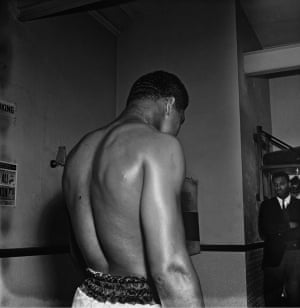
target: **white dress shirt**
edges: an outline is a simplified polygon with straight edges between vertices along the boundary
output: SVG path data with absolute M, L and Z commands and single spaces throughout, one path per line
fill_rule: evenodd
M 276 197 L 281 207 L 281 209 L 286 209 L 291 200 L 291 196 L 290 194 L 284 199 L 282 199 L 278 197 Z

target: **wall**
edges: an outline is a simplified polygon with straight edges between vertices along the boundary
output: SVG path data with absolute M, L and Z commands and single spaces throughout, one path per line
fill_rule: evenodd
M 300 137 L 299 133 L 300 129 L 300 121 L 299 123 L 300 111 L 299 105 L 300 97 L 300 74 L 280 77 L 270 79 L 270 98 L 271 102 L 272 124 L 272 135 L 293 146 L 300 146 Z
M 249 23 L 246 16 L 237 3 L 237 31 L 239 74 L 239 94 L 240 112 L 241 134 L 242 163 L 243 185 L 244 220 L 245 224 L 245 244 L 252 244 L 261 241 L 258 232 L 258 215 L 260 203 L 255 197 L 260 191 L 260 176 L 258 167 L 257 150 L 254 140 L 254 136 L 257 126 L 262 126 L 266 131 L 270 131 L 271 127 L 271 114 L 269 94 L 269 79 L 263 78 L 247 77 L 244 72 L 243 59 L 243 52 L 258 50 L 262 48 L 260 43 Z M 247 293 L 247 304 L 251 307 L 263 306 L 263 274 L 261 265 L 262 261 L 262 249 L 254 246 L 252 249 L 246 252 L 246 271 Z
M 61 194 L 61 178 L 62 168 L 51 169 L 49 163 L 55 158 L 58 146 L 65 145 L 68 151 L 83 134 L 102 125 L 115 116 L 115 103 L 116 39 L 88 14 L 75 14 L 24 23 L 18 22 L 14 17 L 14 10 L 5 5 L 6 1 L 1 1 L 1 22 L 0 43 L 4 52 L 0 54 L 0 63 L 6 63 L 0 67 L 0 100 L 16 103 L 17 111 L 14 140 L 1 149 L 0 158 L 11 161 L 15 161 L 18 165 L 17 194 L 17 207 L 0 207 L 1 222 L 0 241 L 0 248 L 21 248 L 60 245 L 66 245 L 68 236 L 67 227 L 67 219 Z M 55 305 L 70 304 L 71 297 L 79 277 L 74 270 L 74 266 L 68 254 L 12 258 L 1 258 L 0 293 L 1 305 L 17 306 L 22 305 Z
M 178 1 L 161 1 L 160 11 L 137 19 L 121 35 L 118 41 L 117 106 L 118 113 L 123 109 L 130 86 L 142 74 L 158 69 L 164 69 L 178 74 L 187 86 L 190 96 L 190 105 L 186 113 L 186 121 L 179 136 L 185 150 L 187 165 L 187 175 L 198 180 L 198 207 L 200 218 L 200 230 L 201 244 L 244 244 L 243 200 L 241 146 L 239 111 L 237 47 L 236 38 L 235 8 L 234 1 L 215 1 Z M 226 305 L 231 306 L 243 306 L 246 302 L 245 271 L 245 254 L 230 252 L 205 252 L 193 257 L 204 291 L 205 301 L 208 306 Z M 228 280 L 234 270 L 235 280 Z
M 199 255 L 193 256 L 192 259 L 200 280 L 204 297 L 206 307 L 246 307 L 247 305 L 246 270 L 245 265 L 245 252 L 233 252 L 225 251 L 221 252 L 211 251 L 204 251 Z
M 126 32 L 122 34 L 118 42 L 118 70 L 117 91 L 118 113 L 123 109 L 130 86 L 142 74 L 157 69 L 164 69 L 178 74 L 187 86 L 190 97 L 190 104 L 186 113 L 186 121 L 180 133 L 180 138 L 184 146 L 187 160 L 187 174 L 199 181 L 199 197 L 200 215 L 206 218 L 201 223 L 201 237 L 203 243 L 243 243 L 241 168 L 240 140 L 236 48 L 234 14 L 234 6 L 231 0 L 225 4 L 220 1 L 190 1 L 189 5 L 179 1 L 172 2 L 168 7 L 168 1 L 164 1 L 160 12 L 155 13 L 155 24 L 151 16 L 135 21 Z M 215 215 L 217 209 L 219 215 Z M 163 13 L 168 10 L 168 14 Z
M 256 149 L 256 145 L 254 141 L 254 136 L 257 126 L 262 126 L 267 131 L 271 131 L 271 111 L 269 93 L 269 82 L 267 78 L 248 77 L 244 74 L 243 59 L 243 52 L 258 50 L 262 48 L 260 43 L 250 25 L 243 11 L 238 7 L 237 21 L 238 39 L 239 78 L 239 92 L 241 131 L 242 159 L 243 183 L 243 192 L 245 224 L 245 239 L 247 244 L 253 243 L 259 241 L 257 224 L 258 220 L 258 210 L 260 202 L 257 202 L 256 195 L 259 191 L 259 175 L 257 167 L 258 166 Z

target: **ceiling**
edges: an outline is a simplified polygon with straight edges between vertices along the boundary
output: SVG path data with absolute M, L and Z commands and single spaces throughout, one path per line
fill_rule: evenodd
M 300 0 L 240 0 L 245 13 L 263 47 L 267 47 L 291 44 L 300 43 Z
M 267 47 L 291 44 L 300 43 L 300 0 L 239 0 L 244 11 L 257 36 L 261 43 L 262 47 Z M 64 4 L 63 10 L 67 8 L 69 2 L 69 8 L 76 8 L 76 3 L 79 10 L 84 9 L 93 10 L 97 17 L 109 27 L 117 34 L 121 33 L 124 28 L 129 23 L 131 19 L 139 15 L 150 14 L 162 9 L 164 3 L 171 0 L 129 0 L 127 1 L 121 0 L 45 0 L 17 0 L 20 10 L 35 7 L 50 7 L 49 3 L 52 3 L 52 7 Z M 188 4 L 190 0 L 180 0 Z M 205 2 L 210 0 L 201 0 Z M 42 12 L 40 8 L 38 12 Z

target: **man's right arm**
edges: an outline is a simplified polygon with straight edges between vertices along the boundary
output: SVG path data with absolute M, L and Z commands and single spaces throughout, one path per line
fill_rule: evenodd
M 163 307 L 203 307 L 204 305 L 202 293 L 199 280 L 187 251 L 185 241 L 185 236 L 182 218 L 180 199 L 181 189 L 184 177 L 184 160 L 182 150 L 178 141 L 174 138 L 170 136 L 164 135 L 151 143 L 152 145 L 149 151 L 145 154 L 143 187 L 141 205 L 142 226 L 145 239 L 146 256 L 150 271 Z

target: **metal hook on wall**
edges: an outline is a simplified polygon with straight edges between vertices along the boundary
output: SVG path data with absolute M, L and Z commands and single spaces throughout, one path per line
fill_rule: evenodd
M 51 160 L 50 163 L 51 168 L 56 168 L 58 166 L 63 166 L 65 165 L 66 155 L 66 147 L 64 146 L 59 146 L 58 149 L 57 153 L 56 158 L 55 160 Z

